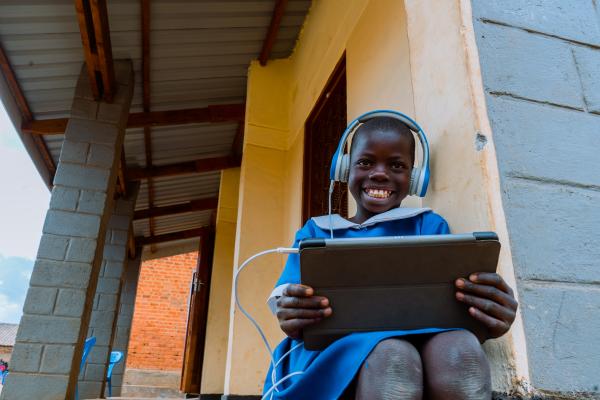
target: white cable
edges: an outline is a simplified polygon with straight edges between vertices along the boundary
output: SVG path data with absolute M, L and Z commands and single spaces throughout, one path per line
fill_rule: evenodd
M 329 220 L 330 236 L 332 240 L 334 238 L 333 233 L 332 211 L 332 193 L 333 195 L 335 181 L 331 179 L 330 184 L 329 190 L 328 205 L 328 212 Z
M 243 269 L 252 261 L 257 258 L 264 255 L 273 253 L 290 254 L 298 253 L 300 249 L 294 248 L 290 248 L 278 247 L 280 248 L 266 250 L 256 254 L 244 261 L 236 271 L 234 277 L 234 291 L 235 303 L 240 310 L 251 322 L 259 333 L 263 342 L 268 350 L 272 366 L 272 375 L 271 373 L 272 386 L 262 399 L 264 399 L 269 393 L 273 393 L 273 389 L 278 391 L 278 385 L 285 381 L 288 378 L 303 373 L 300 371 L 292 373 L 276 382 L 276 368 L 282 360 L 294 350 L 300 346 L 303 342 L 299 343 L 286 353 L 276 362 L 274 358 L 273 351 L 266 338 L 266 336 L 254 318 L 244 309 L 239 300 L 238 291 L 238 278 Z
M 274 387 L 273 385 L 269 390 L 267 390 L 261 399 L 261 400 L 265 400 L 270 394 L 272 399 L 272 397 L 273 391 L 282 383 L 292 377 L 295 376 L 303 374 L 303 371 L 298 371 L 289 374 L 275 383 Z

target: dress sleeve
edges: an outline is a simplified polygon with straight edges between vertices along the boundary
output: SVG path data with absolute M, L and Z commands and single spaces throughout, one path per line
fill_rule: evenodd
M 285 288 L 290 284 L 296 284 L 300 283 L 300 271 L 299 254 L 289 254 L 283 271 L 274 289 L 266 302 L 273 313 L 275 315 L 277 298 L 281 296 Z M 312 222 L 310 219 L 301 229 L 296 232 L 295 239 L 292 247 L 298 248 L 300 241 L 307 238 L 314 237 L 314 230 L 312 227 Z
M 437 214 L 432 212 L 428 212 L 423 215 L 421 226 L 421 235 L 447 234 L 451 231 L 447 222 L 444 218 Z

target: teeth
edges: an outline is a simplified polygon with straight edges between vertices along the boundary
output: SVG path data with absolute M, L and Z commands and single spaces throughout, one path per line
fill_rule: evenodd
M 391 192 L 391 191 L 386 190 L 374 189 L 368 189 L 366 190 L 367 194 L 371 197 L 378 198 L 387 198 L 390 196 Z

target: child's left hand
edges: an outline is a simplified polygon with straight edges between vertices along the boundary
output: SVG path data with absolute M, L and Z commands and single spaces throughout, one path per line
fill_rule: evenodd
M 518 303 L 514 297 L 513 291 L 506 283 L 501 276 L 495 273 L 474 273 L 470 275 L 468 280 L 461 278 L 454 281 L 457 288 L 456 299 L 470 306 L 469 313 L 475 318 L 487 326 L 489 333 L 488 338 L 479 338 L 482 342 L 487 339 L 500 337 L 507 332 L 515 319 Z

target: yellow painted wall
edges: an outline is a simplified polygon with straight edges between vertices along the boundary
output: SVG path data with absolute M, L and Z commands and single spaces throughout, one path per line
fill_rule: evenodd
M 206 341 L 209 345 L 205 347 L 203 367 L 201 393 L 212 394 L 223 393 L 227 348 L 227 340 L 229 325 L 229 312 L 233 271 L 233 266 L 238 203 L 240 168 L 222 170 L 220 182 L 219 199 L 216 220 L 216 232 L 208 316 L 206 337 Z
M 424 203 L 446 217 L 455 231 L 497 229 L 505 245 L 500 269 L 511 282 L 512 268 L 501 208 L 491 133 L 486 130 L 489 142 L 482 152 L 475 149 L 475 133 L 483 128 L 482 107 L 476 82 L 481 77 L 470 63 L 466 32 L 465 1 L 439 3 L 435 0 L 360 0 L 353 1 L 329 0 L 314 2 L 293 55 L 287 60 L 270 61 L 265 68 L 253 63 L 249 69 L 244 157 L 241 169 L 236 249 L 236 265 L 255 253 L 273 247 L 290 245 L 295 231 L 301 226 L 303 143 L 304 124 L 339 59 L 346 50 L 348 89 L 348 119 L 376 107 L 390 107 L 414 116 L 428 134 L 432 148 L 432 186 Z M 269 360 L 256 332 L 232 307 L 226 379 L 224 393 L 239 395 L 260 393 Z M 275 319 L 267 309 L 265 301 L 279 275 L 284 259 L 280 256 L 268 256 L 250 266 L 240 283 L 241 299 L 265 329 L 273 347 L 282 337 Z M 501 341 L 487 347 L 495 365 L 494 387 L 506 391 L 513 376 L 510 341 Z M 406 206 L 420 206 L 420 200 L 405 201 Z

